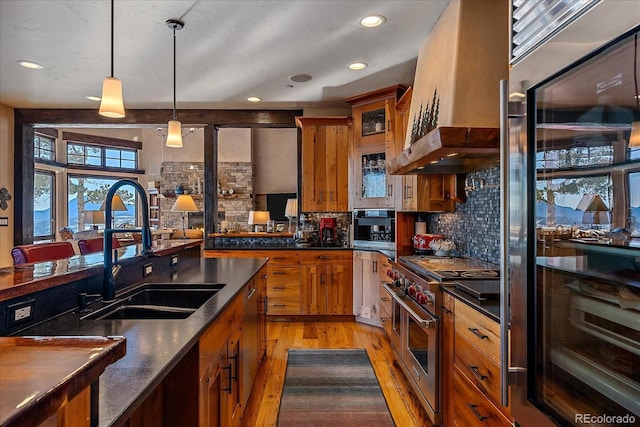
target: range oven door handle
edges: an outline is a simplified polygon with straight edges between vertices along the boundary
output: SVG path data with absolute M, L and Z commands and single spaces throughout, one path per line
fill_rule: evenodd
M 419 325 L 425 329 L 432 329 L 437 327 L 438 319 L 427 312 L 428 319 L 424 319 L 413 310 L 406 302 L 402 300 L 400 296 L 394 294 L 393 297 L 396 302 L 401 305 L 403 309 L 407 311 L 407 312 Z

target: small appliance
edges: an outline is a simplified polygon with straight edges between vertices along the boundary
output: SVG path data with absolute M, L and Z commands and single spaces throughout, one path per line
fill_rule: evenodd
M 356 210 L 353 214 L 353 233 L 352 238 L 353 246 L 357 248 L 395 249 L 395 211 L 391 210 Z
M 336 218 L 324 217 L 320 219 L 320 227 L 321 243 L 323 247 L 328 247 L 336 245 L 337 239 Z

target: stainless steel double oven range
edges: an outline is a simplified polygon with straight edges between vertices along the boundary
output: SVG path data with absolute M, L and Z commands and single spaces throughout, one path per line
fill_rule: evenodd
M 386 273 L 390 281 L 383 286 L 392 300 L 391 320 L 387 330 L 393 347 L 404 371 L 435 426 L 442 423 L 441 404 L 441 378 L 442 367 L 441 358 L 442 336 L 442 295 L 441 286 L 453 286 L 455 280 L 460 278 L 473 279 L 499 278 L 499 271 L 495 265 L 469 258 L 450 258 L 423 256 L 399 257 L 399 262 L 392 262 L 392 268 Z

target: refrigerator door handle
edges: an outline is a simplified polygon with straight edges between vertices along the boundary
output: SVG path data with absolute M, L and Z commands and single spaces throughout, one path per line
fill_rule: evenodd
M 500 337 L 500 390 L 501 404 L 506 407 L 509 405 L 509 296 L 508 244 L 509 242 L 509 175 L 510 171 L 509 156 L 509 117 L 508 113 L 509 91 L 509 85 L 508 80 L 500 80 L 500 87 L 500 189 L 501 193 L 500 204 L 500 281 Z

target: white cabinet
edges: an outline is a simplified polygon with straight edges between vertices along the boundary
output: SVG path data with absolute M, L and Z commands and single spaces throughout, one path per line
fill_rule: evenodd
M 353 311 L 356 316 L 356 321 L 376 326 L 381 326 L 379 308 L 379 286 L 380 278 L 379 273 L 381 266 L 380 259 L 381 255 L 373 251 L 353 251 L 353 274 L 354 294 L 353 298 L 354 304 Z

